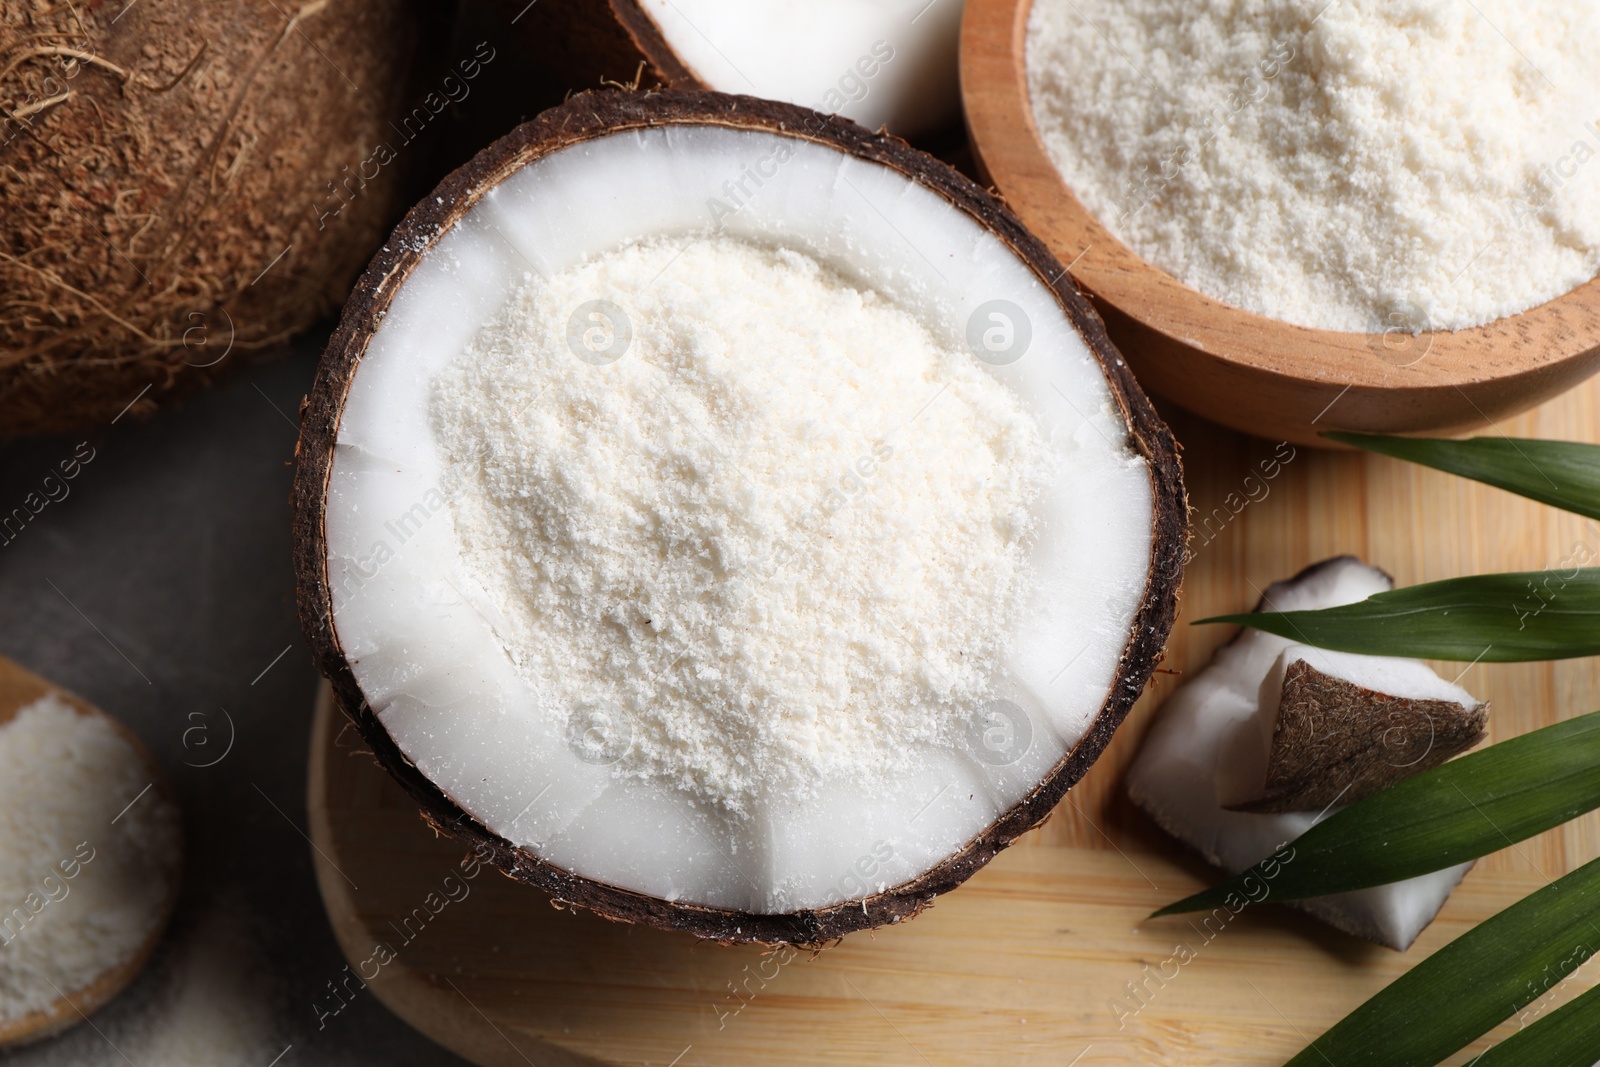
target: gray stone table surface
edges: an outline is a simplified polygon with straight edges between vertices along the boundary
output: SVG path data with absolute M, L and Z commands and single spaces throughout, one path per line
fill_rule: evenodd
M 278 358 L 235 373 L 225 384 L 140 424 L 127 419 L 86 434 L 0 445 L 0 514 L 9 513 L 85 441 L 94 456 L 15 538 L 0 547 L 0 653 L 86 697 L 134 729 L 166 769 L 183 805 L 188 848 L 185 881 L 174 922 L 152 964 L 120 999 L 61 1037 L 0 1055 L 2 1067 L 66 1064 L 133 1067 L 464 1064 L 405 1025 L 367 993 L 321 1026 L 313 1006 L 344 966 L 317 893 L 304 826 L 308 736 L 317 677 L 295 619 L 288 500 L 298 405 L 311 382 L 325 334 L 308 337 Z

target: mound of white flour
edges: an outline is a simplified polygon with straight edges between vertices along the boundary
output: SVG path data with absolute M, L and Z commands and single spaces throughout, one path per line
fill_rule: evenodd
M 771 789 L 805 790 L 825 775 L 890 776 L 912 741 L 951 742 L 986 694 L 1027 583 L 1028 506 L 1050 475 L 1042 436 L 1017 396 L 980 368 L 959 337 L 938 337 L 910 313 L 794 251 L 705 236 L 631 244 L 547 280 L 533 278 L 435 386 L 434 430 L 458 476 L 451 507 L 469 570 L 491 600 L 510 653 L 556 716 L 603 707 L 634 724 L 622 771 L 655 776 L 735 812 Z
M 1309 0 L 1035 0 L 1028 29 L 1027 68 L 1034 117 L 1053 160 L 1082 202 L 1120 239 L 1148 260 L 1207 295 L 1284 321 L 1335 330 L 1460 329 L 1529 309 L 1577 287 L 1600 270 L 1600 7 L 1584 0 Z

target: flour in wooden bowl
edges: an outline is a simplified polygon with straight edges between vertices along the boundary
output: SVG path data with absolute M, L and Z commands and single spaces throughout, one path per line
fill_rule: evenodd
M 1033 116 L 1055 165 L 1079 199 L 1113 234 L 1153 264 L 1210 297 L 1287 322 L 1334 331 L 1463 329 L 1530 309 L 1579 286 L 1600 271 L 1600 79 L 1600 8 L 1583 0 L 1384 0 L 1192 2 L 1185 0 L 1035 0 L 1028 27 L 1027 72 Z
M 0 1025 L 53 1009 L 67 996 L 80 1001 L 85 990 L 145 952 L 169 915 L 181 866 L 181 818 L 163 789 L 155 787 L 147 760 L 107 717 L 82 713 L 56 695 L 46 695 L 23 708 L 0 728 Z

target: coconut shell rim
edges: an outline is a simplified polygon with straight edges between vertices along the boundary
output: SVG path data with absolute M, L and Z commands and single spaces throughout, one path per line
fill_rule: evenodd
M 723 943 L 823 945 L 850 933 L 906 920 L 958 886 L 1026 831 L 1042 822 L 1103 752 L 1159 663 L 1176 614 L 1188 511 L 1176 443 L 1107 335 L 1102 321 L 1052 254 L 995 197 L 947 165 L 888 134 L 870 132 L 847 120 L 774 101 L 702 91 L 669 90 L 657 92 L 585 92 L 519 126 L 452 173 L 407 213 L 358 281 L 328 344 L 303 409 L 292 495 L 297 604 L 303 631 L 341 709 L 351 719 L 379 761 L 410 795 L 431 827 L 465 841 L 505 874 L 609 919 L 680 931 Z M 815 909 L 769 914 L 665 900 L 577 875 L 497 836 L 465 812 L 404 756 L 362 694 L 334 630 L 324 525 L 326 494 L 342 408 L 361 359 L 389 305 L 429 248 L 488 192 L 516 170 L 546 155 L 595 137 L 663 125 L 709 125 L 761 131 L 808 140 L 889 168 L 943 197 L 1005 243 L 1054 294 L 1099 364 L 1128 431 L 1128 444 L 1146 460 L 1152 496 L 1151 555 L 1145 587 L 1105 703 L 1082 736 L 1023 797 L 960 849 L 917 877 L 871 896 Z
M 605 0 L 613 18 L 627 35 L 633 45 L 644 59 L 651 73 L 673 89 L 696 90 L 709 90 L 710 86 L 671 45 L 660 25 L 638 0 Z

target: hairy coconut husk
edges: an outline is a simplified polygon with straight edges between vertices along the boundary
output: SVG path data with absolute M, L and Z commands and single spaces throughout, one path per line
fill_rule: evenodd
M 409 0 L 229 0 L 125 4 L 36 0 L 0 6 L 0 350 L 0 437 L 83 428 L 149 412 L 178 390 L 199 384 L 333 312 L 394 216 L 402 166 L 390 127 L 405 86 L 416 36 Z
M 1105 749 L 1159 662 L 1175 616 L 1181 573 L 1187 509 L 1176 443 L 1107 337 L 1102 323 L 1058 261 L 995 198 L 948 166 L 892 136 L 870 133 L 854 123 L 783 103 L 707 92 L 620 93 L 585 93 L 517 128 L 447 178 L 408 213 L 356 286 L 326 352 L 304 412 L 293 494 L 297 594 L 302 628 L 343 712 L 351 718 L 378 760 L 411 795 L 432 827 L 471 844 L 508 876 L 539 886 L 561 901 L 618 921 L 644 923 L 721 942 L 821 945 L 854 931 L 906 920 L 967 879 L 1023 833 L 1042 822 Z M 325 527 L 328 485 L 341 416 L 360 361 L 397 292 L 431 249 L 479 200 L 523 166 L 564 148 L 617 132 L 673 124 L 714 125 L 800 137 L 888 167 L 932 191 L 1003 240 L 1056 296 L 1099 364 L 1127 430 L 1127 441 L 1148 463 L 1152 501 L 1152 544 L 1147 583 L 1105 703 L 1080 740 L 1025 796 L 962 848 L 917 878 L 860 900 L 782 914 L 758 914 L 661 899 L 579 876 L 495 834 L 464 811 L 401 752 L 360 689 L 335 629 Z

